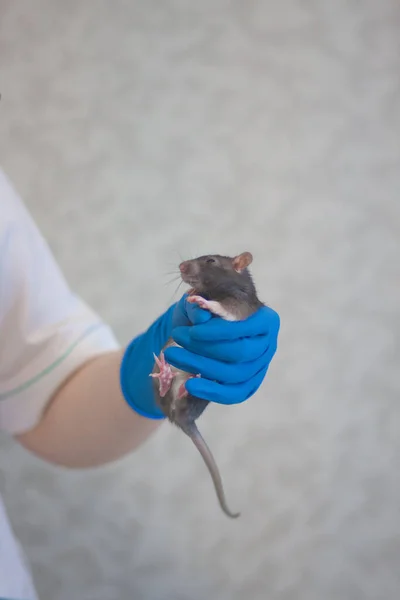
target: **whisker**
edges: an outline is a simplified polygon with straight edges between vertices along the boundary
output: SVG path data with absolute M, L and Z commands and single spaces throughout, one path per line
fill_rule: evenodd
M 179 262 L 183 262 L 185 260 L 182 257 L 181 252 L 177 249 L 175 247 L 174 251 L 177 256 L 178 256 Z
M 165 282 L 164 285 L 168 285 L 177 281 L 180 277 L 181 276 L 177 276 L 175 277 L 174 277 L 168 281 Z
M 181 280 L 177 287 L 171 296 L 169 302 L 169 304 L 171 304 L 174 297 L 177 293 L 179 289 L 183 282 L 182 280 Z

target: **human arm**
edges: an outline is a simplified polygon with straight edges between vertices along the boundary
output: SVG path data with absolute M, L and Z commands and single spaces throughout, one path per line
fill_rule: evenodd
M 16 436 L 17 440 L 27 449 L 46 461 L 72 468 L 81 468 L 97 466 L 116 460 L 133 451 L 146 441 L 149 436 L 155 432 L 163 421 L 145 418 L 133 410 L 126 402 L 121 392 L 119 374 L 123 350 L 103 354 L 88 361 L 69 378 L 58 390 L 38 424 L 32 430 Z
M 17 440 L 27 449 L 47 461 L 71 468 L 82 468 L 98 466 L 118 459 L 133 451 L 146 441 L 148 437 L 156 431 L 164 420 L 163 415 L 156 405 L 149 375 L 153 366 L 153 352 L 158 354 L 171 334 L 174 322 L 180 322 L 180 315 L 183 305 L 182 300 L 168 309 L 142 333 L 134 338 L 126 348 L 103 353 L 86 361 L 71 373 L 55 392 L 37 425 L 32 429 L 16 436 Z
M 138 447 L 162 422 L 143 418 L 124 401 L 119 382 L 119 367 L 123 351 L 109 326 L 70 289 L 45 240 L 12 186 L 0 169 L 0 430 L 10 434 L 29 450 L 50 461 L 72 467 L 88 466 L 110 461 Z M 168 335 L 161 328 L 158 333 Z

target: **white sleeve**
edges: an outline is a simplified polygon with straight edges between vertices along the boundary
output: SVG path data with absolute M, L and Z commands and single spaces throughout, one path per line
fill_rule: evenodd
M 53 393 L 68 376 L 88 359 L 107 351 L 118 349 L 119 345 L 112 331 L 87 304 L 71 292 L 47 245 L 28 212 L 0 169 L 0 430 L 6 430 L 14 434 L 23 432 L 37 424 Z

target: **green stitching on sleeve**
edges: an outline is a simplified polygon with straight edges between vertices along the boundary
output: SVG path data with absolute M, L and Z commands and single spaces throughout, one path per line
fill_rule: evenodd
M 103 326 L 103 323 L 96 323 L 85 330 L 81 335 L 61 356 L 39 373 L 27 381 L 13 389 L 0 395 L 0 401 L 5 400 L 25 390 L 47 375 L 64 361 L 80 343 L 84 339 L 91 333 L 97 329 Z

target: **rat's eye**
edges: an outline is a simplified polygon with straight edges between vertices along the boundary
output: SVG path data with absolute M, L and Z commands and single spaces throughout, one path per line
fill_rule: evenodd
M 215 263 L 216 262 L 215 259 L 211 258 L 207 258 L 209 259 L 206 259 L 206 263 L 211 264 L 211 263 Z

